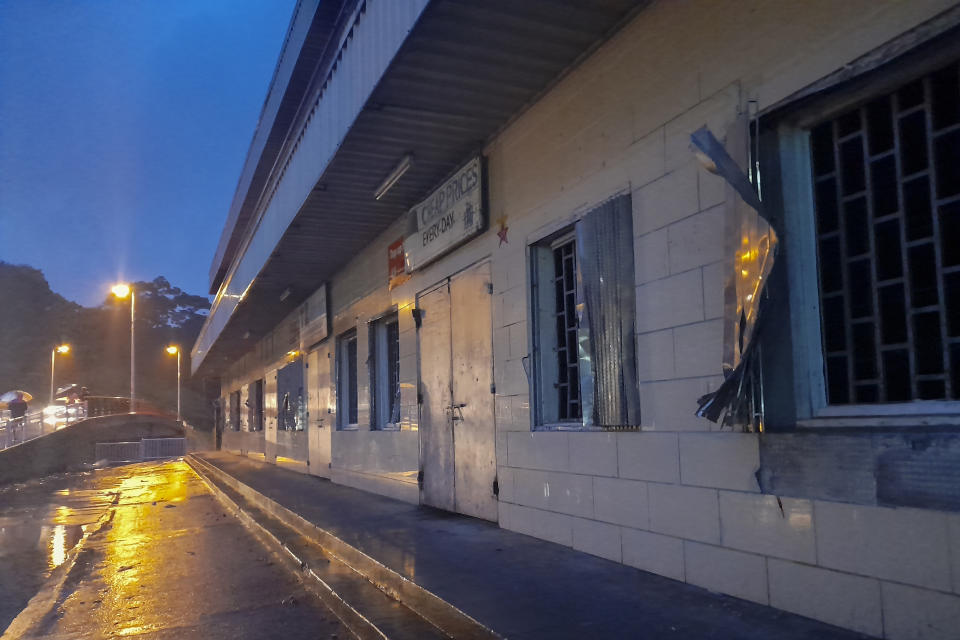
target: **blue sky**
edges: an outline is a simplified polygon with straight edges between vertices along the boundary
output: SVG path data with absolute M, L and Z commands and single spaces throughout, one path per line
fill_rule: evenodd
M 161 274 L 189 293 L 207 294 L 209 268 L 293 9 L 294 0 L 0 0 L 0 260 L 41 268 L 55 292 L 84 305 L 98 305 L 116 280 L 151 280 Z

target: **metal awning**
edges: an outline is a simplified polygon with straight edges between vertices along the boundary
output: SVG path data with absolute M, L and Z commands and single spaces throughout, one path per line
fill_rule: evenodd
M 570 68 L 602 42 L 646 2 L 639 0 L 484 0 L 433 0 L 425 9 L 307 199 L 214 342 L 195 369 L 195 375 L 215 376 L 246 351 L 326 280 L 495 135 Z M 412 167 L 380 201 L 372 194 L 401 158 L 412 151 L 416 159 Z

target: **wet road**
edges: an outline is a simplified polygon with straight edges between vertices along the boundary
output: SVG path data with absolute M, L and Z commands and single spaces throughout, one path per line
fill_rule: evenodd
M 140 638 L 348 638 L 351 634 L 230 514 L 226 512 L 184 462 L 134 464 L 78 476 L 50 478 L 43 483 L 0 490 L 0 629 L 6 626 L 40 588 L 41 592 L 7 631 L 6 637 L 112 638 L 134 636 Z

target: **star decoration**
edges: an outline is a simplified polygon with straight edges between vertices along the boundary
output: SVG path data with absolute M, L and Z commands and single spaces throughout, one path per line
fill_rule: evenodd
M 505 243 L 508 243 L 507 232 L 508 234 L 508 226 L 506 225 L 507 217 L 502 215 L 497 222 L 499 227 L 497 233 L 499 240 L 499 245 L 497 246 L 501 246 Z

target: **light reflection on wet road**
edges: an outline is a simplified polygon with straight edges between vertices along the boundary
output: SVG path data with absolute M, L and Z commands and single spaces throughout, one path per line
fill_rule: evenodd
M 349 632 L 261 547 L 233 516 L 226 512 L 183 461 L 130 465 L 83 475 L 47 479 L 44 483 L 0 490 L 0 628 L 4 628 L 26 603 L 54 567 L 61 564 L 86 530 L 91 531 L 53 608 L 33 625 L 29 637 L 56 636 L 87 638 L 134 636 L 145 638 L 314 638 L 349 637 Z M 112 516 L 98 529 L 94 526 L 99 517 L 112 509 Z

